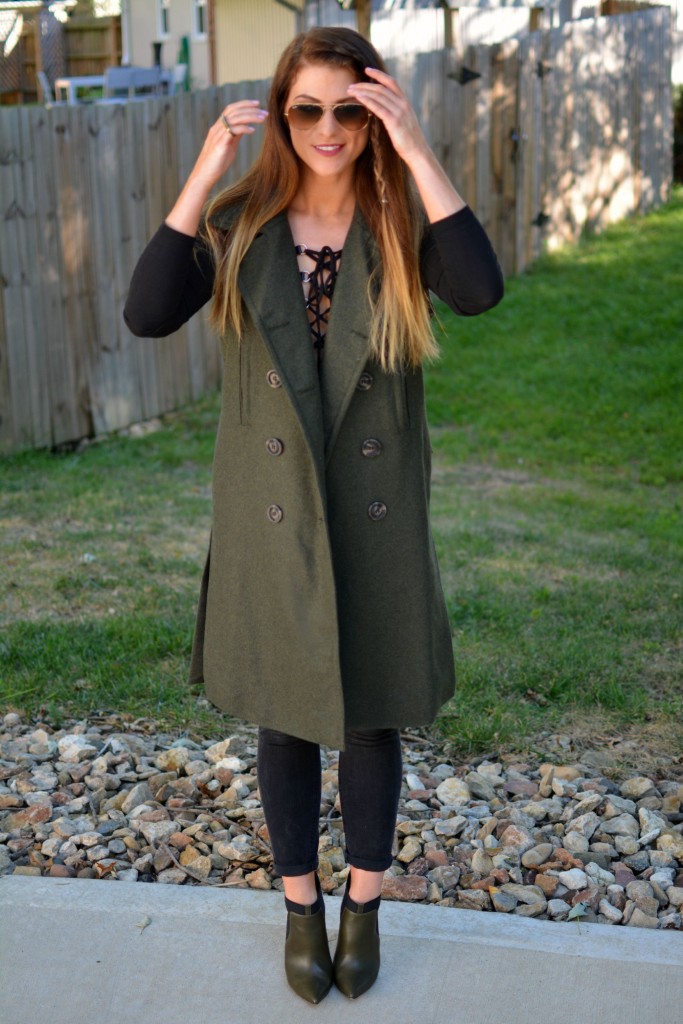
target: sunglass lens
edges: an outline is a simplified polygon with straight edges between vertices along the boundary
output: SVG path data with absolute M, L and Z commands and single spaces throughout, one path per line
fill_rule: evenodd
M 298 130 L 304 130 L 313 127 L 320 119 L 323 112 L 321 106 L 314 104 L 297 104 L 290 107 L 288 113 L 288 119 L 291 127 Z
M 346 129 L 354 131 L 360 130 L 368 124 L 369 114 L 367 108 L 360 104 L 340 104 L 334 107 L 335 116 L 340 125 Z

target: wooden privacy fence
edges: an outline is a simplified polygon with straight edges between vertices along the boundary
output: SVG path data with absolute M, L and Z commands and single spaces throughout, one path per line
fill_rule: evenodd
M 198 154 L 208 127 L 230 100 L 250 97 L 265 102 L 267 83 L 258 81 L 136 103 L 0 110 L 0 443 L 5 451 L 57 444 L 129 425 L 183 405 L 218 386 L 221 370 L 216 342 L 201 314 L 168 339 L 135 339 L 123 325 L 122 311 L 132 270 L 144 245 L 169 211 Z M 496 46 L 476 46 L 456 58 L 450 50 L 391 61 L 393 71 L 410 96 L 437 156 L 488 230 L 507 274 L 521 271 L 547 245 L 575 240 L 582 230 L 652 208 L 668 198 L 671 182 L 672 117 L 670 84 L 671 28 L 669 9 L 661 8 L 637 14 L 576 23 Z M 243 136 L 230 180 L 243 173 L 255 158 L 259 139 Z

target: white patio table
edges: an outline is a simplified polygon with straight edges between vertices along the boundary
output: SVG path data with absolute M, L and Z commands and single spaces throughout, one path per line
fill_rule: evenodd
M 78 88 L 85 88 L 104 87 L 104 75 L 84 75 L 80 76 L 61 77 L 55 80 L 54 88 L 55 90 L 55 98 L 58 100 L 62 98 L 62 93 L 65 93 L 67 101 L 70 105 L 74 105 L 78 103 Z

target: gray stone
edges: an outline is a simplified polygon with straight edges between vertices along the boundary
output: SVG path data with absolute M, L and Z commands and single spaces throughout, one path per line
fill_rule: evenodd
M 137 784 L 131 788 L 121 806 L 123 813 L 128 815 L 137 807 L 142 804 L 154 801 L 154 796 L 148 783 L 144 781 Z
M 612 793 L 606 800 L 602 815 L 603 819 L 611 819 L 625 813 L 634 815 L 636 812 L 636 805 L 634 801 L 625 799 Z
M 541 902 L 546 903 L 546 895 L 537 885 L 521 885 L 513 883 L 506 883 L 500 886 L 501 891 L 512 895 L 520 902 L 526 904 L 535 904 Z
M 511 893 L 496 889 L 490 892 L 490 897 L 495 911 L 505 913 L 513 912 L 518 902 L 515 896 Z
M 623 836 L 617 835 L 614 840 L 616 851 L 622 855 L 631 855 L 636 854 L 639 850 L 639 842 L 631 836 Z
M 629 836 L 634 838 L 639 835 L 639 823 L 633 815 L 623 813 L 607 821 L 603 821 L 601 825 L 601 831 L 610 835 L 616 835 Z
M 444 891 L 455 888 L 459 881 L 461 872 L 457 866 L 438 866 L 427 872 L 426 877 L 432 882 L 436 884 Z
M 157 882 L 169 884 L 182 884 L 186 882 L 187 874 L 177 867 L 169 867 L 159 872 L 156 877 Z
M 489 801 L 495 797 L 495 790 L 489 781 L 477 772 L 469 772 L 465 777 L 466 783 L 471 794 L 475 797 Z
M 436 821 L 434 827 L 434 831 L 437 836 L 446 837 L 453 837 L 459 835 L 463 830 L 467 823 L 467 818 L 461 815 L 457 815 L 454 817 Z

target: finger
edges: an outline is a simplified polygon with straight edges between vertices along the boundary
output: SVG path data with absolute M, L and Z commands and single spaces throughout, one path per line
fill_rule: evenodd
M 404 95 L 400 87 L 394 78 L 388 74 L 378 69 L 368 67 L 364 69 L 366 74 L 374 78 L 377 78 L 379 82 L 383 84 L 397 95 Z
M 383 118 L 393 115 L 397 120 L 400 119 L 402 111 L 400 107 L 392 96 L 386 94 L 355 91 L 352 95 L 366 105 L 371 112 Z

